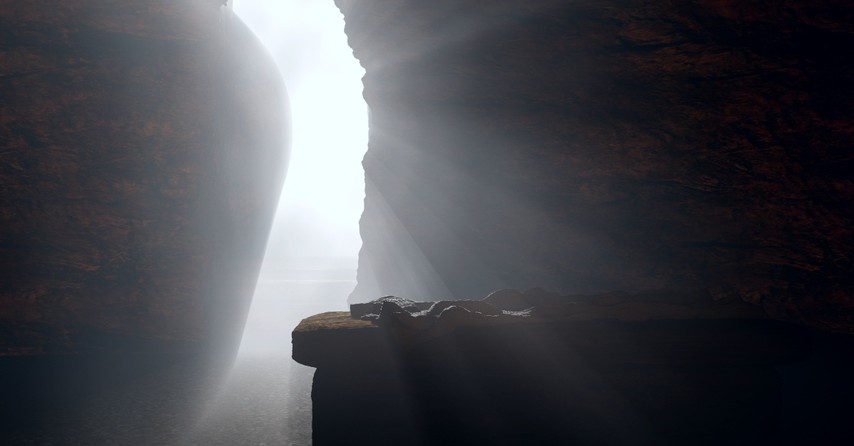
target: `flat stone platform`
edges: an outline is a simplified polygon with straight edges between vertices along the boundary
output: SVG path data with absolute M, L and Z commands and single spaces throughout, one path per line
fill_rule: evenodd
M 642 302 L 636 296 L 606 295 L 553 303 L 525 310 L 502 310 L 489 314 L 465 309 L 481 306 L 470 301 L 440 303 L 431 310 L 415 308 L 400 312 L 400 305 L 378 305 L 378 314 L 359 312 L 365 320 L 355 320 L 349 312 L 322 313 L 303 320 L 293 332 L 293 359 L 317 368 L 312 392 L 314 444 L 344 444 L 360 434 L 371 444 L 735 444 L 770 441 L 778 434 L 780 381 L 774 366 L 801 360 L 809 354 L 809 338 L 801 328 L 765 318 L 751 307 L 728 303 L 675 304 L 663 298 Z

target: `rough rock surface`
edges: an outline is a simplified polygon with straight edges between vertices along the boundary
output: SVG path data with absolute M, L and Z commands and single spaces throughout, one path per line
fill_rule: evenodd
M 464 327 L 485 326 L 520 323 L 567 323 L 571 321 L 639 321 L 672 320 L 747 319 L 765 319 L 763 313 L 756 307 L 740 301 L 715 302 L 695 296 L 679 296 L 656 294 L 638 294 L 612 293 L 588 296 L 563 296 L 536 287 L 523 293 L 516 290 L 506 289 L 494 292 L 482 300 L 467 300 L 424 302 L 417 302 L 393 296 L 387 296 L 368 303 L 351 305 L 351 318 L 370 321 L 392 331 L 399 342 L 410 345 L 447 334 Z
M 648 304 L 648 314 L 657 314 L 661 319 L 622 319 L 611 309 L 625 304 L 611 296 L 599 296 L 600 302 L 578 303 L 594 310 L 581 314 L 566 313 L 565 318 L 528 316 L 522 317 L 477 314 L 462 308 L 469 300 L 447 305 L 430 327 L 410 322 L 434 319 L 427 311 L 412 315 L 388 300 L 382 306 L 402 311 L 376 323 L 354 319 L 348 312 L 324 313 L 304 319 L 293 332 L 293 359 L 316 368 L 312 392 L 313 410 L 313 445 L 332 445 L 352 442 L 356 434 L 377 445 L 411 444 L 424 445 L 464 444 L 479 445 L 555 444 L 654 445 L 764 443 L 778 441 L 781 382 L 772 366 L 801 360 L 808 354 L 809 342 L 804 330 L 787 323 L 752 317 L 736 318 L 731 310 L 718 312 L 718 318 L 696 318 L 689 313 L 665 315 L 658 306 Z
M 287 142 L 284 89 L 274 63 L 243 24 L 217 2 L 208 0 L 152 1 L 111 0 L 1 1 L 0 15 L 0 211 L 0 355 L 10 355 L 119 350 L 146 341 L 186 344 L 211 341 L 221 349 L 232 349 L 239 340 L 284 174 Z
M 297 362 L 316 367 L 333 365 L 346 368 L 348 364 L 371 363 L 367 358 L 382 355 L 384 350 L 396 348 L 409 352 L 427 345 L 433 340 L 478 333 L 478 340 L 500 347 L 504 338 L 489 339 L 488 333 L 530 327 L 543 327 L 556 333 L 584 333 L 588 336 L 597 331 L 594 326 L 662 326 L 655 348 L 661 350 L 654 355 L 665 355 L 669 348 L 692 357 L 697 354 L 685 352 L 685 345 L 696 344 L 705 355 L 716 346 L 724 346 L 737 340 L 740 345 L 732 349 L 746 352 L 747 357 L 761 351 L 768 355 L 767 361 L 786 362 L 784 358 L 802 356 L 802 342 L 792 342 L 792 338 L 782 335 L 780 345 L 774 346 L 774 338 L 761 335 L 771 321 L 756 307 L 740 301 L 712 302 L 701 298 L 658 294 L 632 295 L 617 293 L 588 296 L 565 296 L 543 293 L 542 289 L 532 289 L 525 293 L 514 290 L 502 290 L 479 300 L 416 302 L 398 297 L 388 296 L 366 304 L 353 305 L 359 312 L 336 312 L 324 313 L 304 319 L 293 331 L 293 357 Z M 688 327 L 695 323 L 701 333 L 707 327 L 721 326 L 718 339 L 699 342 L 690 336 L 686 339 L 664 339 L 668 324 L 675 323 Z M 492 299 L 497 294 L 515 294 L 537 303 L 523 311 L 512 310 Z M 599 345 L 602 349 L 596 354 L 616 356 L 637 356 L 630 348 Z M 774 335 L 787 332 L 798 333 L 796 328 L 780 323 L 779 328 L 768 331 Z M 594 351 L 600 342 L 588 339 L 572 341 Z M 731 330 L 732 324 L 761 327 L 756 330 Z M 367 307 L 374 307 L 371 313 L 362 312 Z M 740 353 L 724 353 L 725 358 Z M 753 333 L 752 340 L 746 333 Z
M 364 165 L 368 179 L 357 290 L 350 296 L 353 303 L 391 294 L 416 298 L 467 299 L 500 287 L 523 289 L 537 285 L 566 294 L 661 289 L 695 290 L 714 298 L 739 298 L 762 307 L 772 316 L 831 330 L 854 332 L 854 183 L 854 51 L 854 3 L 837 0 L 728 1 L 724 0 L 495 1 L 335 0 L 345 15 L 350 45 L 366 70 L 364 95 L 371 110 L 371 135 Z

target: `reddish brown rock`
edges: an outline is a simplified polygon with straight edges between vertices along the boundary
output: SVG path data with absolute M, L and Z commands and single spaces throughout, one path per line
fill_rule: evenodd
M 237 345 L 281 185 L 286 160 L 285 95 L 276 67 L 248 29 L 215 1 L 189 0 L 174 2 L 112 0 L 64 1 L 1 2 L 0 91 L 0 227 L 0 355 L 59 353 L 121 349 L 128 343 L 155 341 L 178 345 L 211 344 L 228 351 Z
M 351 299 L 358 302 L 389 294 L 418 298 L 467 299 L 501 287 L 521 289 L 539 286 L 566 294 L 665 289 L 698 291 L 714 299 L 738 298 L 760 306 L 774 317 L 829 330 L 854 332 L 854 170 L 851 153 L 854 123 L 854 9 L 850 2 L 786 0 L 775 3 L 671 0 L 657 3 L 632 0 L 566 2 L 553 0 L 480 2 L 472 1 L 337 1 L 346 17 L 348 40 L 365 69 L 365 97 L 371 110 L 370 146 L 364 161 L 368 183 L 358 286 Z

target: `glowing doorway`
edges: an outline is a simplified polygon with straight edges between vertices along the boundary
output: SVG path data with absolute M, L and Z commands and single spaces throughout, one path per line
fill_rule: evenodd
M 346 298 L 355 285 L 357 257 L 361 244 L 358 228 L 364 197 L 364 174 L 360 162 L 367 148 L 368 122 L 361 81 L 364 71 L 354 57 L 345 37 L 343 17 L 332 1 L 302 0 L 235 0 L 233 10 L 259 38 L 278 64 L 289 93 L 293 137 L 289 168 L 241 347 L 241 354 L 289 354 L 290 331 L 300 319 L 316 312 L 346 309 Z

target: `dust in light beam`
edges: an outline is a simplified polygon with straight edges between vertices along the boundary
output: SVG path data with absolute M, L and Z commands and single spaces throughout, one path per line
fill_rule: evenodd
M 234 0 L 233 10 L 259 38 L 278 64 L 289 93 L 292 124 L 292 148 L 288 172 L 268 247 L 265 268 L 275 267 L 289 258 L 308 257 L 355 257 L 361 245 L 358 229 L 358 220 L 362 211 L 364 195 L 364 175 L 360 162 L 367 148 L 368 125 L 367 107 L 362 97 L 361 79 L 364 73 L 346 42 L 343 17 L 332 1 L 304 0 Z

